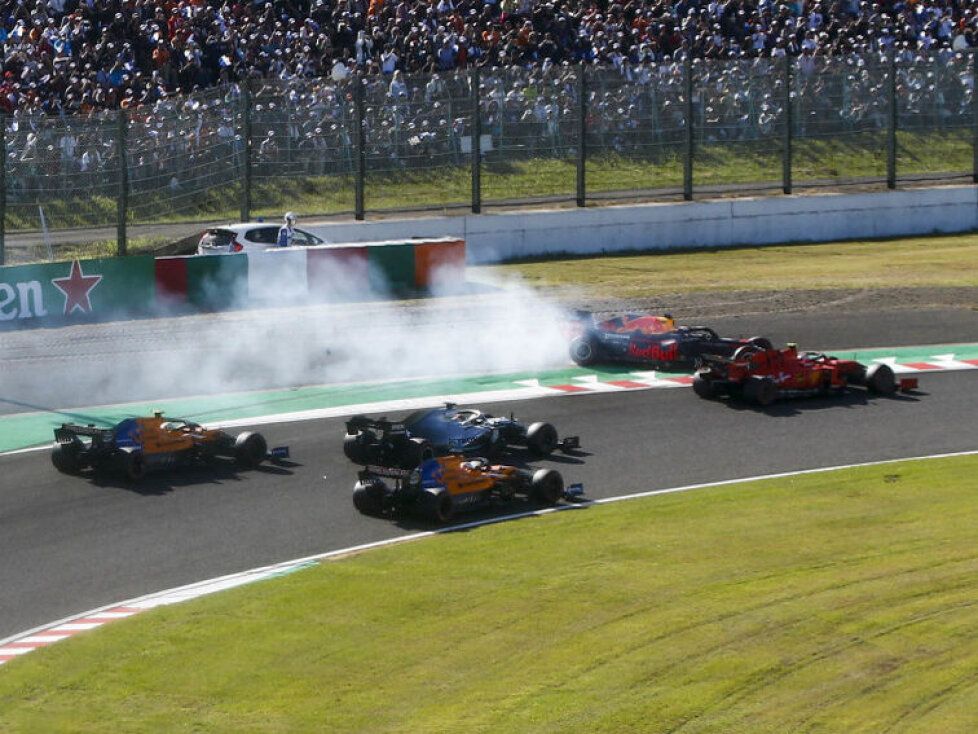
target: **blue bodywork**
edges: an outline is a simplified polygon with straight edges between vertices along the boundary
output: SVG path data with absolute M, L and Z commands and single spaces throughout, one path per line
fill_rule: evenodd
M 492 417 L 472 409 L 461 409 L 453 407 L 416 411 L 403 420 L 403 425 L 411 435 L 426 438 L 439 453 L 481 454 L 490 454 L 508 440 L 515 440 L 526 431 L 512 419 Z

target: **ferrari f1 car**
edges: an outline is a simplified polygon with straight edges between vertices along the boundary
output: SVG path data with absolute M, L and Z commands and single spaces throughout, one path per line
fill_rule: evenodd
M 766 348 L 773 346 L 764 336 L 745 339 L 720 337 L 713 329 L 703 326 L 677 326 L 671 315 L 650 315 L 628 314 L 600 321 L 590 311 L 576 311 L 570 323 L 570 356 L 578 365 L 585 366 L 600 363 L 617 363 L 638 364 L 653 369 L 672 371 L 689 371 L 697 367 L 703 354 L 730 356 L 738 348 L 746 344 L 753 344 Z
M 356 464 L 372 464 L 412 469 L 425 459 L 448 454 L 459 454 L 469 456 L 495 456 L 508 446 L 524 446 L 535 456 L 547 456 L 557 449 L 567 452 L 580 446 L 578 436 L 559 439 L 557 431 L 551 423 L 539 422 L 526 425 L 512 417 L 495 417 L 476 409 L 459 407 L 453 403 L 445 403 L 443 408 L 417 410 L 400 421 L 390 421 L 385 418 L 373 419 L 363 415 L 353 416 L 346 424 L 344 451 L 347 457 Z
M 703 364 L 694 375 L 693 388 L 697 395 L 706 399 L 728 396 L 764 406 L 769 405 L 779 398 L 798 397 L 839 393 L 852 386 L 859 386 L 877 395 L 892 395 L 897 389 L 908 391 L 918 386 L 916 378 L 904 378 L 897 380 L 891 367 L 885 364 L 864 365 L 856 361 L 841 359 L 816 352 L 798 352 L 796 345 L 790 344 L 785 350 L 764 349 L 751 345 L 743 346 L 729 358 L 706 355 Z
M 148 472 L 220 457 L 232 458 L 245 467 L 254 468 L 268 458 L 275 460 L 288 457 L 288 447 L 279 447 L 269 451 L 264 437 L 260 433 L 246 432 L 235 437 L 219 429 L 208 429 L 190 421 L 165 417 L 157 411 L 152 417 L 127 418 L 111 428 L 66 423 L 54 430 L 55 440 L 51 450 L 52 463 L 61 473 L 76 474 L 89 466 L 98 472 L 114 472 L 132 481 L 139 480 Z
M 539 469 L 535 471 L 490 463 L 485 459 L 450 455 L 424 460 L 417 468 L 407 469 L 393 467 L 369 466 L 360 472 L 353 494 L 354 505 L 363 514 L 376 516 L 405 512 L 412 512 L 426 519 L 442 523 L 450 522 L 456 512 L 510 500 L 518 496 L 525 496 L 546 505 L 556 505 L 561 499 L 579 497 L 583 491 L 579 484 L 565 488 L 562 476 L 554 469 Z

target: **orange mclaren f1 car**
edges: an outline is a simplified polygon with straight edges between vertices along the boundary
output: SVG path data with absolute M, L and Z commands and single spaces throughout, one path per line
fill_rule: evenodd
M 392 514 L 401 511 L 413 512 L 424 518 L 442 523 L 448 523 L 458 511 L 504 502 L 522 495 L 548 506 L 556 505 L 560 500 L 579 497 L 584 492 L 578 483 L 565 488 L 562 476 L 554 469 L 539 469 L 535 471 L 510 466 L 491 464 L 485 459 L 450 455 L 425 460 L 415 469 L 410 470 L 383 466 L 369 466 L 361 471 L 353 495 L 354 506 L 363 514 L 372 515 Z
M 288 447 L 279 447 L 269 451 L 264 437 L 260 433 L 246 432 L 234 437 L 220 429 L 206 428 L 191 421 L 164 417 L 161 412 L 155 412 L 153 416 L 128 418 L 109 428 L 66 423 L 54 430 L 55 440 L 51 450 L 52 463 L 62 473 L 75 474 L 90 466 L 97 472 L 113 472 L 133 481 L 139 480 L 148 472 L 220 457 L 228 457 L 249 468 L 256 467 L 267 458 L 275 460 L 289 457 Z

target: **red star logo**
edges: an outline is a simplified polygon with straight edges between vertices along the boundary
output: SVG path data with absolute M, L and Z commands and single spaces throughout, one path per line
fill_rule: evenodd
M 90 292 L 99 284 L 103 276 L 99 275 L 88 276 L 84 275 L 79 259 L 72 262 L 70 276 L 63 278 L 56 278 L 51 280 L 52 284 L 62 291 L 66 297 L 64 315 L 70 315 L 76 308 L 86 313 L 92 313 L 92 308 L 89 296 Z

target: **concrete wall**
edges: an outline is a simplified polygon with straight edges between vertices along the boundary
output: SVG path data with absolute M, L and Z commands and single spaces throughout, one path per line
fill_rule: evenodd
M 845 239 L 960 232 L 978 229 L 978 186 L 947 187 L 860 194 L 826 194 L 618 206 L 379 221 L 303 225 L 331 242 L 355 242 L 410 237 L 457 237 L 465 240 L 469 264 L 479 264 L 552 253 L 592 254 L 639 250 L 823 241 Z

